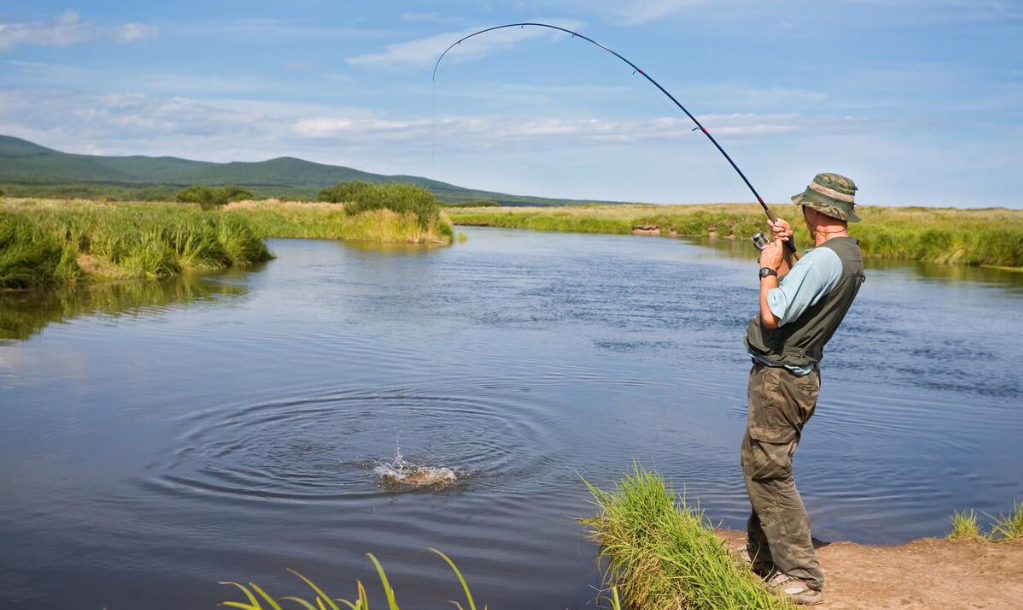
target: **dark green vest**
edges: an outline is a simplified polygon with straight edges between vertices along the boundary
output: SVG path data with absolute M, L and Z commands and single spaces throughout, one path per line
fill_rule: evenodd
M 823 349 L 843 320 L 865 278 L 862 259 L 857 240 L 849 237 L 834 237 L 817 247 L 832 249 L 841 258 L 843 270 L 841 278 L 831 291 L 810 307 L 797 319 L 776 329 L 763 328 L 759 314 L 750 319 L 745 340 L 746 347 L 758 353 L 766 360 L 781 366 L 806 366 L 817 363 L 822 359 Z

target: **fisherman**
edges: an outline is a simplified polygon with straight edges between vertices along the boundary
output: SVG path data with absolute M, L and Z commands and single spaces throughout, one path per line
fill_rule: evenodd
M 851 179 L 831 172 L 816 175 L 804 192 L 791 198 L 800 208 L 815 246 L 792 266 L 791 254 L 784 244 L 792 238 L 792 227 L 784 220 L 769 222 L 774 239 L 760 255 L 759 314 L 750 320 L 745 343 L 753 362 L 748 385 L 748 420 L 740 454 L 744 478 L 752 509 L 747 526 L 747 551 L 754 571 L 764 577 L 768 586 L 797 604 L 814 605 L 823 602 L 824 577 L 812 544 L 809 519 L 792 477 L 792 458 L 805 424 L 813 416 L 820 389 L 819 365 L 824 347 L 841 323 L 865 278 L 858 241 L 848 236 L 846 223 L 860 221 L 854 210 L 855 184 Z

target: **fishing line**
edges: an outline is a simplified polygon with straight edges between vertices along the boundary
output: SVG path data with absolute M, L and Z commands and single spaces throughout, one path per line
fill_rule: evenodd
M 683 106 L 676 98 L 654 79 L 634 63 L 617 52 L 591 38 L 560 26 L 536 22 L 522 22 L 489 27 L 464 36 L 452 44 L 438 57 L 433 70 L 432 78 L 435 84 L 440 65 L 446 55 L 453 49 L 465 41 L 488 32 L 516 27 L 523 29 L 527 27 L 535 27 L 559 31 L 588 42 L 613 55 L 633 69 L 633 74 L 640 74 L 673 102 L 697 127 L 724 157 L 746 185 L 771 221 L 777 221 L 776 217 L 753 186 L 747 177 L 719 143 L 692 113 Z M 793 254 L 798 254 L 792 239 L 784 243 Z

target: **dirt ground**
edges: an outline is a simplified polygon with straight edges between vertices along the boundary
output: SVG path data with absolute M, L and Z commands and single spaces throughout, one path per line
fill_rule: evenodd
M 814 607 L 826 610 L 932 610 L 982 609 L 997 610 L 1023 610 L 1023 541 L 995 543 L 960 541 L 951 542 L 943 539 L 927 538 L 896 546 L 860 545 L 848 542 L 819 543 L 818 554 L 826 579 L 824 604 Z M 734 549 L 745 545 L 745 532 L 721 531 L 722 535 Z

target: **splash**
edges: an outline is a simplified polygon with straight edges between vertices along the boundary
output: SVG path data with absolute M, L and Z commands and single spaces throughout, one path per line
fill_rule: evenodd
M 445 486 L 455 482 L 459 477 L 459 473 L 452 469 L 444 467 L 433 467 L 415 464 L 406 460 L 402 454 L 399 445 L 397 449 L 395 458 L 389 462 L 378 464 L 373 470 L 385 484 L 408 487 L 420 487 Z

